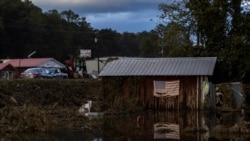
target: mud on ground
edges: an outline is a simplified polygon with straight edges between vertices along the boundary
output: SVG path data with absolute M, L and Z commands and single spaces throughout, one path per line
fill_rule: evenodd
M 90 120 L 79 113 L 78 110 L 88 99 L 93 101 L 92 111 L 102 111 L 102 94 L 101 81 L 97 79 L 78 79 L 56 80 L 30 80 L 16 79 L 14 80 L 0 80 L 0 94 L 1 134 L 6 134 L 16 132 L 24 132 L 45 131 L 49 131 L 61 129 L 83 129 L 87 128 L 89 124 L 95 125 L 96 124 L 100 124 L 97 119 L 96 121 L 92 119 L 92 122 L 87 122 Z

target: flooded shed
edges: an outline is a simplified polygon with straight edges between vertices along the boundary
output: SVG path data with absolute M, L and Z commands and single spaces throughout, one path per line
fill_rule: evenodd
M 205 108 L 204 102 L 209 93 L 209 85 L 210 79 L 213 74 L 217 58 L 215 57 L 175 57 L 171 58 L 122 58 L 109 62 L 98 75 L 102 78 L 104 86 L 104 94 L 105 98 L 109 104 L 113 104 L 116 100 L 120 98 L 120 104 L 129 99 L 129 102 L 125 102 L 124 105 L 127 109 L 131 105 L 135 104 L 144 108 L 145 109 L 180 109 L 201 110 Z

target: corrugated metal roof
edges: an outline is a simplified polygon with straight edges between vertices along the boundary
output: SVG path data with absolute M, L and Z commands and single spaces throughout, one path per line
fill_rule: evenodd
M 174 76 L 203 75 L 213 75 L 213 73 L 217 58 L 215 57 L 178 57 L 174 58 L 123 58 L 109 62 L 103 69 L 99 75 L 100 76 Z

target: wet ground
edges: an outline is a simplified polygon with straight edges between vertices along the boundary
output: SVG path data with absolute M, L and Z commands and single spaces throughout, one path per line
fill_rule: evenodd
M 87 117 L 79 112 L 79 108 L 89 100 L 93 100 L 92 112 L 102 112 L 103 98 L 102 96 L 101 81 L 97 80 L 38 80 L 6 80 L 0 82 L 0 95 L 1 133 L 0 141 L 7 141 L 17 140 L 34 141 L 78 141 L 83 140 L 88 141 L 103 140 L 107 141 L 118 140 L 134 140 L 138 141 L 167 140 L 178 140 L 182 141 L 191 140 L 196 141 L 211 140 L 215 141 L 234 140 L 249 140 L 250 117 L 247 111 L 243 114 L 240 112 L 219 112 L 215 113 L 205 112 L 188 112 L 166 111 L 162 112 L 144 111 L 133 113 L 113 114 L 107 114 L 102 117 Z

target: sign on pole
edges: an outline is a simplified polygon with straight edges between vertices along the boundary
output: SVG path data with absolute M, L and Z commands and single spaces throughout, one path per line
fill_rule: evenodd
M 80 52 L 80 58 L 91 58 L 91 50 L 83 49 L 81 49 Z

